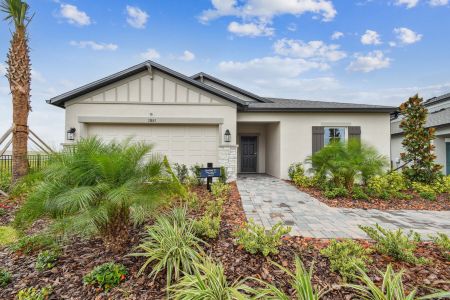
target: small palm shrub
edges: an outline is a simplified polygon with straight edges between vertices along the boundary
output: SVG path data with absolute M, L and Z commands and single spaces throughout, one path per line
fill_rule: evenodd
M 11 281 L 11 275 L 6 269 L 0 268 L 0 287 L 2 288 L 8 285 Z
M 288 275 L 290 279 L 290 285 L 293 290 L 295 295 L 294 299 L 300 300 L 319 300 L 327 292 L 323 290 L 319 291 L 312 285 L 313 269 L 313 264 L 308 272 L 299 257 L 295 257 L 295 269 L 294 273 L 280 265 L 273 262 L 273 264 Z M 256 290 L 256 299 L 257 299 L 290 300 L 293 298 L 288 295 L 281 289 L 272 284 L 263 281 L 259 279 L 252 279 L 260 283 L 264 286 L 262 289 Z
M 146 260 L 138 272 L 140 276 L 150 264 L 152 268 L 149 276 L 155 278 L 157 274 L 165 270 L 166 272 L 166 280 L 168 287 L 173 279 L 178 280 L 183 272 L 185 273 L 192 274 L 195 263 L 199 262 L 201 255 L 203 251 L 200 245 L 203 241 L 196 237 L 192 222 L 186 218 L 186 209 L 180 208 L 176 208 L 166 215 L 159 216 L 156 220 L 155 224 L 147 228 L 147 236 L 141 244 L 136 248 L 142 252 L 130 254 L 132 256 L 144 257 Z
M 189 175 L 189 171 L 186 165 L 185 164 L 181 164 L 175 163 L 173 166 L 174 172 L 176 176 L 180 183 L 185 184 L 187 180 Z
M 24 289 L 20 290 L 17 294 L 17 299 L 20 300 L 44 300 L 48 299 L 48 298 L 52 292 L 52 291 L 51 287 L 47 287 L 39 288 L 31 287 Z
M 57 251 L 53 250 L 47 250 L 40 252 L 36 260 L 35 266 L 36 270 L 41 271 L 42 271 L 53 268 L 56 264 L 57 261 L 59 257 L 59 253 Z
M 15 252 L 19 252 L 27 255 L 36 252 L 40 250 L 58 250 L 60 247 L 59 243 L 57 239 L 51 235 L 47 233 L 38 233 L 33 235 L 25 236 L 21 238 L 10 246 L 10 249 Z
M 339 272 L 345 281 L 351 281 L 355 279 L 359 269 L 366 271 L 366 264 L 370 264 L 372 260 L 370 259 L 369 254 L 371 253 L 370 249 L 365 248 L 358 243 L 350 239 L 340 242 L 333 239 L 328 246 L 320 251 L 320 253 L 329 259 L 331 266 L 331 270 Z
M 121 264 L 117 264 L 113 262 L 109 262 L 95 267 L 91 272 L 87 274 L 83 277 L 83 281 L 85 285 L 94 285 L 98 286 L 103 289 L 107 292 L 112 288 L 118 285 L 126 279 L 127 272 L 126 267 Z
M 351 139 L 347 143 L 339 142 L 331 143 L 312 155 L 307 160 L 312 166 L 312 170 L 316 173 L 323 174 L 331 179 L 333 186 L 344 186 L 347 190 L 351 191 L 356 179 L 360 179 L 364 182 L 372 176 L 382 173 L 383 169 L 387 165 L 386 158 L 378 153 L 375 148 L 361 143 L 355 139 Z
M 361 285 L 349 284 L 345 286 L 351 288 L 359 295 L 361 299 L 370 300 L 398 300 L 443 299 L 450 296 L 450 292 L 439 292 L 421 297 L 416 297 L 417 290 L 413 290 L 408 295 L 405 290 L 402 279 L 403 271 L 395 273 L 391 265 L 388 265 L 386 270 L 384 273 L 379 271 L 380 275 L 383 279 L 381 287 L 374 283 L 370 277 L 362 270 L 359 271 L 360 275 L 356 278 L 362 283 Z
M 150 156 L 151 146 L 141 143 L 132 144 L 128 141 L 121 143 L 104 143 L 97 138 L 83 139 L 69 152 L 59 153 L 51 157 L 49 164 L 42 172 L 44 178 L 29 196 L 26 202 L 16 217 L 16 223 L 27 223 L 42 216 L 49 216 L 55 220 L 55 227 L 66 233 L 73 233 L 83 235 L 100 234 L 105 242 L 105 246 L 111 250 L 120 250 L 127 240 L 131 223 L 138 224 L 143 222 L 148 214 L 153 211 L 156 206 L 178 189 L 178 183 L 174 181 L 164 162 L 158 157 Z
M 442 253 L 444 257 L 446 257 L 447 260 L 450 261 L 450 237 L 447 235 L 443 233 L 439 233 L 435 236 L 430 236 L 431 240 L 438 246 Z
M 388 255 L 397 260 L 403 261 L 416 264 L 422 264 L 427 262 L 426 258 L 414 256 L 414 252 L 417 246 L 417 243 L 421 241 L 420 235 L 418 233 L 411 231 L 406 235 L 405 235 L 400 227 L 395 231 L 382 228 L 379 224 L 375 224 L 375 227 L 365 226 L 359 226 L 368 236 L 376 242 L 375 247 L 378 252 Z
M 234 233 L 236 239 L 236 243 L 244 248 L 248 252 L 252 254 L 260 253 L 266 256 L 270 254 L 278 254 L 279 251 L 278 248 L 282 243 L 281 238 L 292 230 L 290 227 L 286 227 L 280 222 L 274 225 L 271 229 L 266 231 L 265 227 L 260 225 L 255 224 L 251 218 L 250 221 L 242 228 Z
M 211 259 L 207 258 L 201 262 L 195 264 L 195 270 L 193 274 L 186 273 L 179 282 L 168 289 L 172 294 L 170 298 L 180 300 L 189 300 L 204 299 L 221 300 L 244 299 L 249 299 L 241 291 L 247 290 L 247 288 L 242 281 L 229 284 L 225 275 L 223 265 L 214 263 Z

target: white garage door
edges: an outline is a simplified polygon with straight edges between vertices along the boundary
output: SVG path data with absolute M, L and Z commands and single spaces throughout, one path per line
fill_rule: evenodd
M 198 163 L 206 165 L 206 163 L 211 162 L 217 165 L 218 143 L 219 143 L 218 134 L 218 125 L 128 125 L 122 124 L 88 124 L 88 136 L 97 136 L 106 141 L 116 140 L 116 141 L 131 137 L 133 141 L 141 141 L 155 145 L 153 151 L 167 156 L 171 164 L 176 163 L 182 163 L 189 166 Z

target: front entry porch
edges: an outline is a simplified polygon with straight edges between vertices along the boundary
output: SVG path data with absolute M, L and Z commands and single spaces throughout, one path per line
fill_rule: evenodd
M 237 127 L 237 143 L 239 146 L 237 153 L 237 163 L 238 173 L 269 174 L 276 177 L 280 177 L 280 126 L 278 122 L 238 122 Z

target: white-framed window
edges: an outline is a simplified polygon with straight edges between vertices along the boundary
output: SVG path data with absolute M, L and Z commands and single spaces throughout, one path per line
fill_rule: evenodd
M 346 138 L 346 128 L 344 127 L 325 127 L 324 130 L 324 145 L 327 145 L 332 142 L 344 142 Z

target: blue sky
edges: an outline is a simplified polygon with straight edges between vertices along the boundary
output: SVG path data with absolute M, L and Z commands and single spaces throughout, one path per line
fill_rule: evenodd
M 450 0 L 189 0 L 123 0 L 119 1 L 59 0 L 35 0 L 28 1 L 35 16 L 29 27 L 33 69 L 31 127 L 54 146 L 64 139 L 64 110 L 48 106 L 44 100 L 148 59 L 153 60 L 188 75 L 204 71 L 263 96 L 270 96 L 303 99 L 397 105 L 408 96 L 418 93 L 426 98 L 450 92 Z M 8 24 L 3 21 L 0 30 L 0 134 L 11 125 L 11 102 L 7 82 L 3 75 L 10 37 Z

